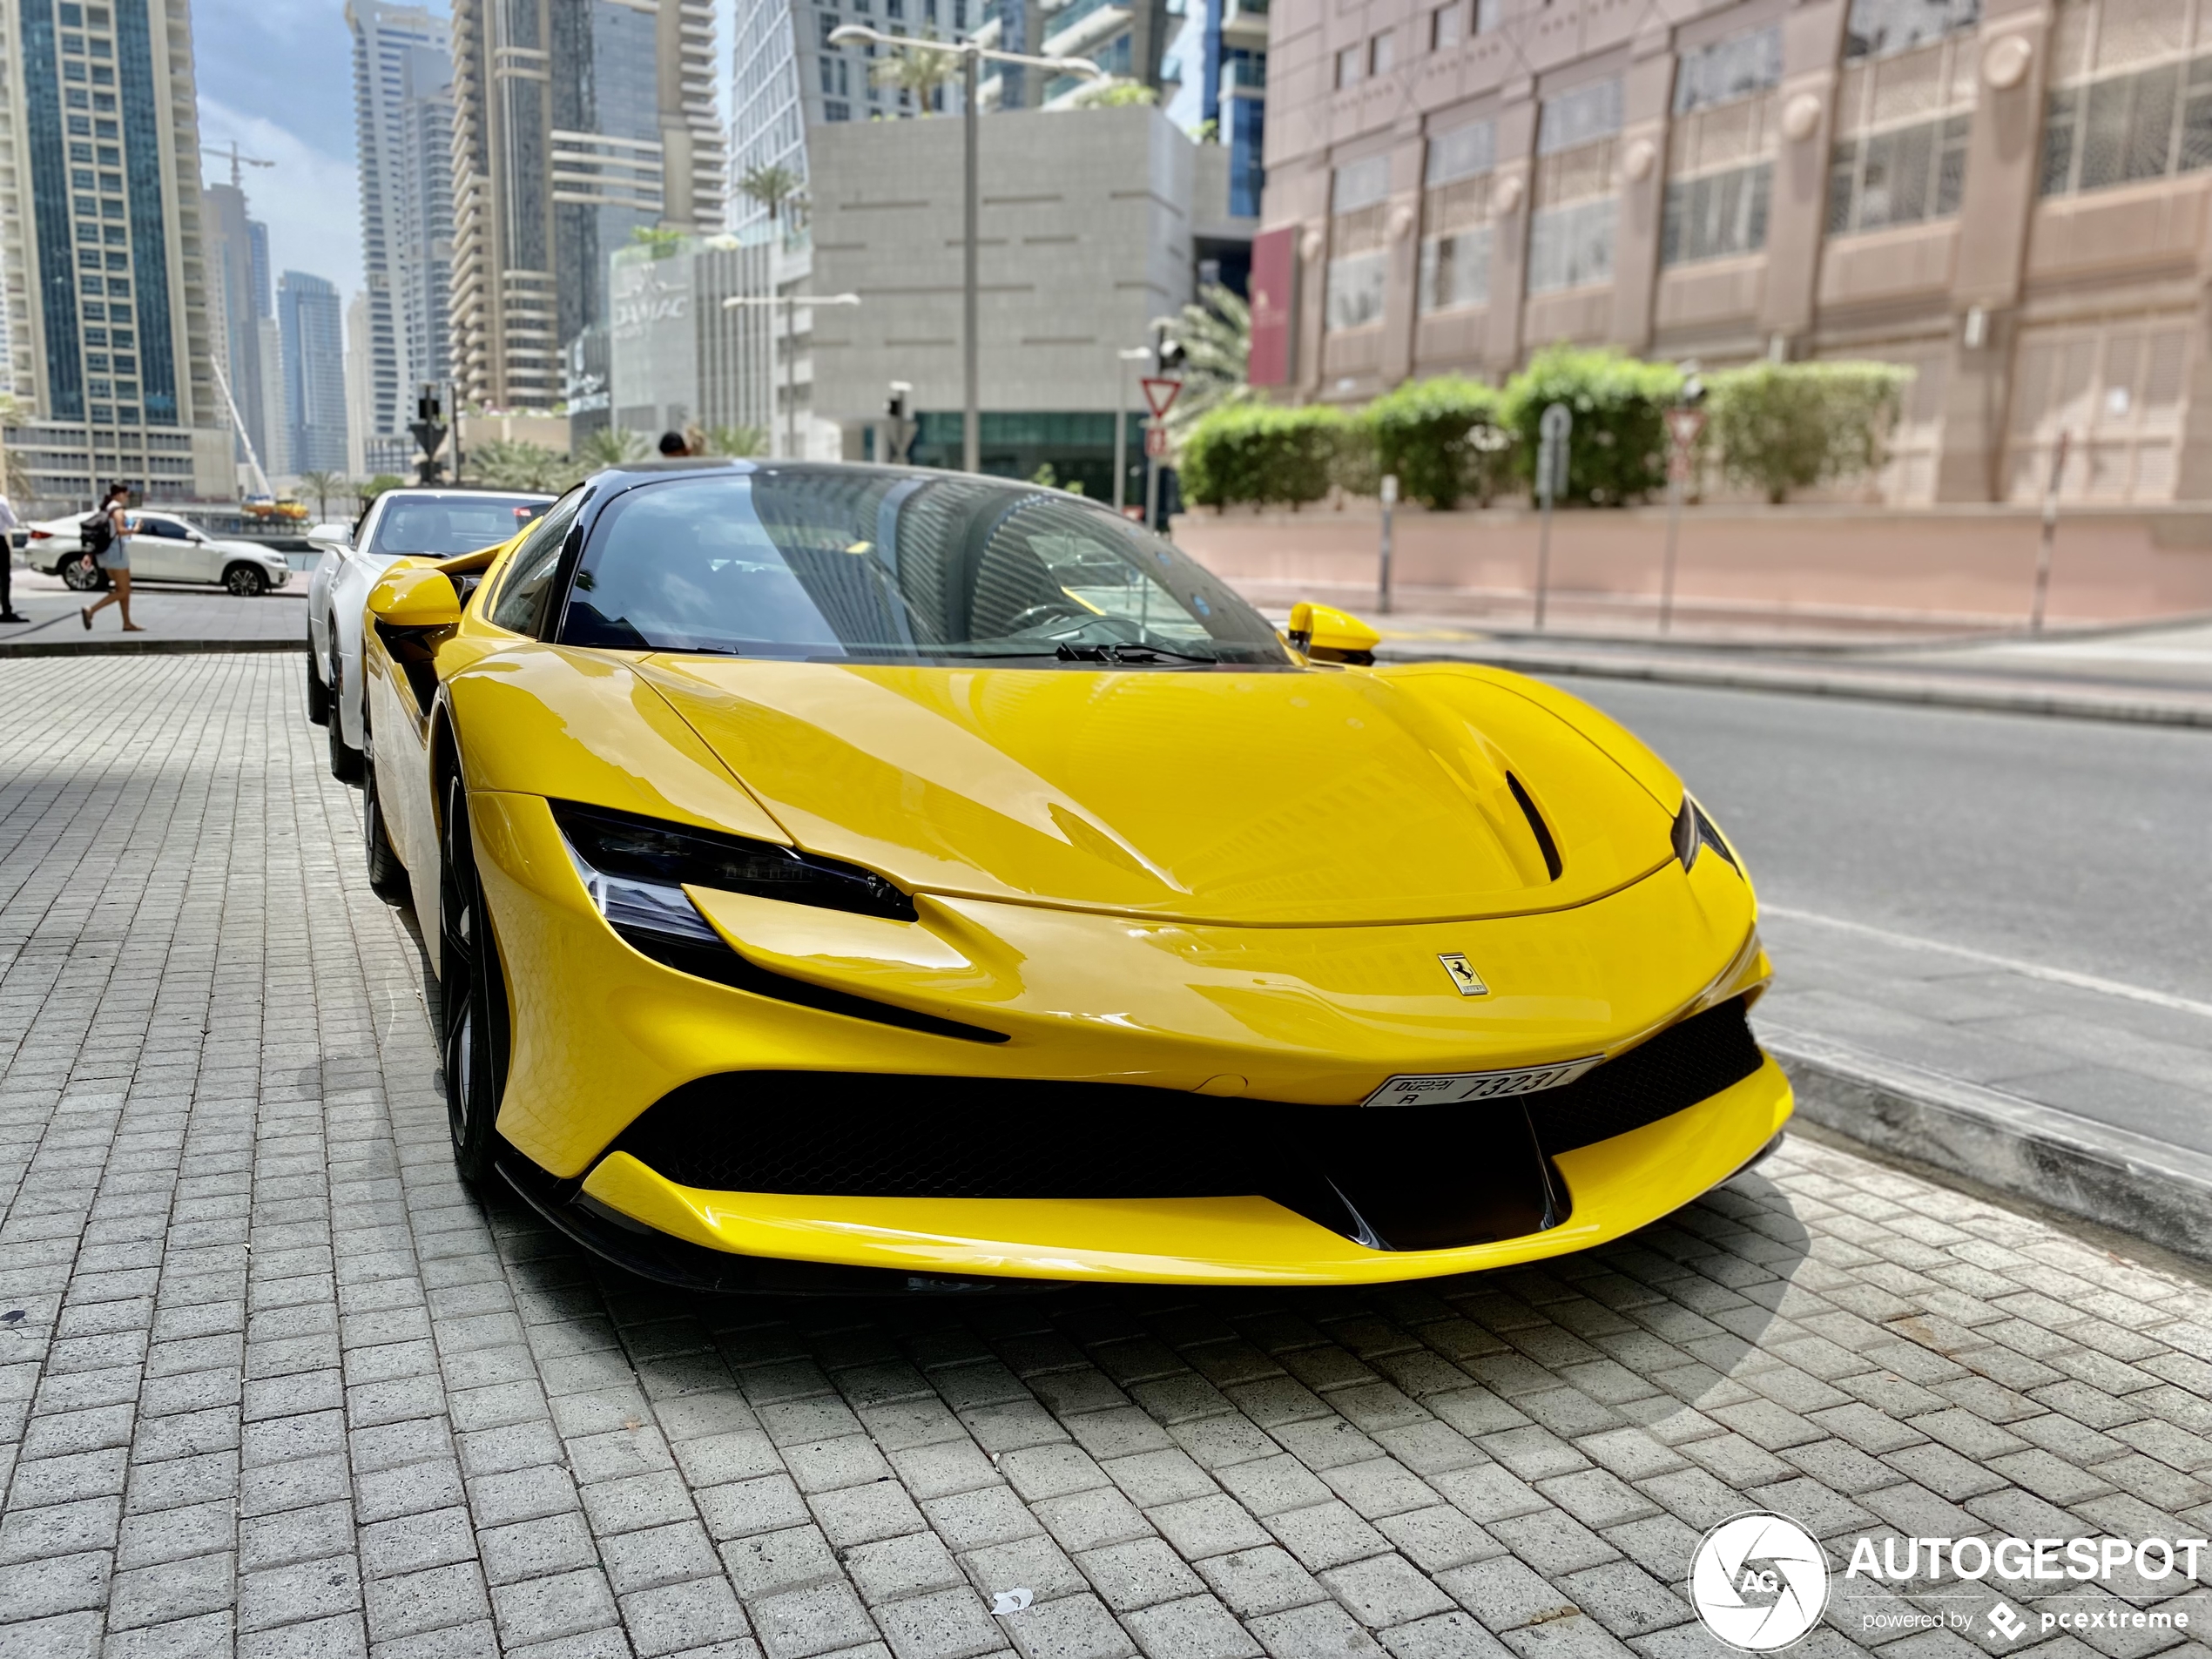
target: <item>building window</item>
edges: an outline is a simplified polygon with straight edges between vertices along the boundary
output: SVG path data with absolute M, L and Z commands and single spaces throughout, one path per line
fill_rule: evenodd
M 1538 211 L 1531 218 L 1527 287 L 1531 295 L 1610 283 L 1613 274 L 1617 202 L 1607 197 Z
M 1678 64 L 1674 104 L 1674 113 L 1679 116 L 1770 91 L 1778 84 L 1782 75 L 1780 30 L 1777 24 L 1720 41 L 1683 53 Z
M 1338 170 L 1332 181 L 1329 260 L 1325 294 L 1325 325 L 1331 332 L 1349 329 L 1379 321 L 1383 314 L 1388 260 L 1385 220 L 1389 185 L 1388 157 L 1375 157 Z
M 1760 251 L 1765 245 L 1771 182 L 1771 164 L 1762 164 L 1690 179 L 1669 182 L 1664 200 L 1660 259 L 1667 266 L 1735 256 Z
M 1832 152 L 1828 233 L 1839 235 L 1952 217 L 1959 212 L 1971 116 L 1958 115 L 1840 142 Z
M 1369 73 L 1374 77 L 1387 73 L 1394 64 L 1394 30 L 1385 30 L 1372 37 L 1369 48 Z
M 2212 167 L 2212 56 L 2053 91 L 2048 94 L 2040 182 L 2041 193 L 2047 196 L 2087 192 Z
M 1360 80 L 1361 49 L 1357 45 L 1341 49 L 1336 55 L 1335 84 L 1339 90 L 1348 88 Z
M 1480 120 L 1438 134 L 1430 140 L 1424 177 L 1423 235 L 1420 256 L 1418 306 L 1424 314 L 1488 303 L 1492 239 L 1489 206 L 1495 146 L 1494 124 Z
M 1474 31 L 1478 36 L 1493 32 L 1499 27 L 1501 18 L 1502 0 L 1475 0 L 1474 15 Z
M 1431 19 L 1431 50 L 1441 50 L 1459 44 L 1462 40 L 1464 23 L 1464 7 L 1456 3 L 1434 11 Z
M 1622 84 L 1618 78 L 1594 82 L 1542 102 L 1538 138 L 1538 154 L 1548 156 L 1617 134 L 1622 125 Z
M 1979 0 L 1851 0 L 1844 52 L 1845 61 L 1890 57 L 1976 26 L 1979 18 Z

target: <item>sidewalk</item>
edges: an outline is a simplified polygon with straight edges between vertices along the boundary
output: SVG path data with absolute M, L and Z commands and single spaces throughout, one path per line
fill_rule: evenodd
M 2148 627 L 2086 630 L 2035 637 L 2020 634 L 1907 642 L 1894 638 L 1856 644 L 1774 634 L 1760 637 L 1695 634 L 1670 638 L 1481 627 L 1461 619 L 1402 612 L 1372 621 L 1385 637 L 1377 656 L 1386 662 L 1455 658 L 1488 662 L 1535 674 L 1589 676 L 2013 712 L 2212 727 L 2212 624 L 2202 619 Z
M 98 612 L 88 633 L 78 620 L 80 608 L 105 596 L 72 592 L 57 578 L 18 567 L 12 574 L 15 610 L 30 619 L 23 624 L 0 624 L 0 657 L 191 651 L 261 651 L 305 645 L 307 576 L 295 571 L 285 587 L 250 600 L 210 588 L 165 583 L 133 585 L 132 617 L 146 632 L 124 635 L 117 606 Z

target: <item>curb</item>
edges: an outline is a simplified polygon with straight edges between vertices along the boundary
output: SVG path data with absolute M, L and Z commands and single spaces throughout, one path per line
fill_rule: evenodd
M 172 655 L 181 654 L 299 653 L 304 649 L 300 640 L 160 638 L 148 640 L 118 636 L 75 640 L 41 640 L 21 638 L 0 642 L 0 658 L 91 655 Z
M 1808 1034 L 1770 1027 L 1761 1039 L 1792 1081 L 1799 1112 L 1811 1123 L 1872 1149 L 2028 1199 L 2191 1257 L 2212 1260 L 2212 1158 L 2002 1093 L 1833 1043 Z
M 2071 690 L 1981 687 L 1925 680 L 1685 662 L 1669 663 L 1634 659 L 1618 662 L 1583 657 L 1547 657 L 1514 651 L 1475 654 L 1381 649 L 1378 659 L 1393 663 L 1470 659 L 1521 672 L 1609 678 L 1745 691 L 1772 691 L 1896 704 L 2144 725 L 2212 728 L 2212 701 L 2195 704 L 2139 697 L 2088 695 Z

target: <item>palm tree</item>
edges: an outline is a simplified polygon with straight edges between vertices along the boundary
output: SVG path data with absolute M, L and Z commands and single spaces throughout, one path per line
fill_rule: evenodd
M 647 447 L 644 438 L 637 433 L 610 427 L 595 430 L 585 438 L 577 453 L 577 458 L 588 471 L 618 467 L 644 457 Z
M 874 84 L 908 92 L 922 115 L 931 114 L 931 100 L 937 90 L 956 79 L 961 72 L 958 56 L 951 51 L 931 49 L 927 44 L 919 44 L 891 49 L 870 65 L 870 78 Z M 938 37 L 933 33 L 921 37 L 922 42 L 934 42 Z
M 0 487 L 10 502 L 27 505 L 32 496 L 33 482 L 21 452 L 12 445 L 0 446 Z M 0 425 L 12 425 L 22 418 L 20 410 L 12 395 L 0 394 Z M 4 545 L 0 543 L 0 552 L 4 552 Z
M 476 444 L 469 454 L 470 469 L 478 484 L 495 489 L 552 493 L 566 486 L 570 467 L 566 458 L 543 446 L 523 442 L 490 440 Z
M 1068 108 L 1098 108 L 1157 105 L 1160 98 L 1159 90 L 1130 78 L 1112 77 L 1091 81 L 1069 98 Z
M 1184 305 L 1177 316 L 1157 320 L 1154 327 L 1163 328 L 1185 353 L 1183 388 L 1166 420 L 1169 429 L 1177 442 L 1196 420 L 1211 408 L 1247 400 L 1251 395 L 1248 379 L 1251 324 L 1248 302 L 1221 284 L 1204 284 L 1198 301 Z
M 738 180 L 738 188 L 740 194 L 766 208 L 772 224 L 781 224 L 787 212 L 794 215 L 804 207 L 803 179 L 795 170 L 779 164 L 759 164 L 748 168 Z
M 348 482 L 341 473 L 327 470 L 314 470 L 300 475 L 300 483 L 303 491 L 316 499 L 319 522 L 328 518 L 327 501 L 334 496 L 343 496 Z
M 759 425 L 713 426 L 705 433 L 704 454 L 714 456 L 745 458 L 761 455 L 767 450 L 769 436 L 767 429 Z

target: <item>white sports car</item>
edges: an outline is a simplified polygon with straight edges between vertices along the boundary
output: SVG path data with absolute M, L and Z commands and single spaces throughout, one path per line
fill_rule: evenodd
M 396 559 L 410 556 L 452 557 L 510 540 L 521 525 L 542 515 L 554 498 L 541 494 L 451 488 L 405 488 L 387 491 L 372 504 L 347 543 L 314 535 L 322 554 L 312 574 L 309 596 L 307 682 L 307 712 L 312 722 L 327 726 L 331 771 L 341 779 L 358 779 L 361 765 L 359 671 L 363 610 L 369 588 Z
M 233 595 L 250 598 L 285 584 L 291 573 L 284 553 L 262 543 L 216 537 L 193 521 L 176 513 L 141 509 L 127 514 L 133 581 L 184 582 L 219 585 Z M 25 542 L 30 568 L 46 574 L 58 574 L 71 589 L 88 592 L 107 587 L 107 577 L 83 546 L 81 517 L 74 516 L 29 524 Z

